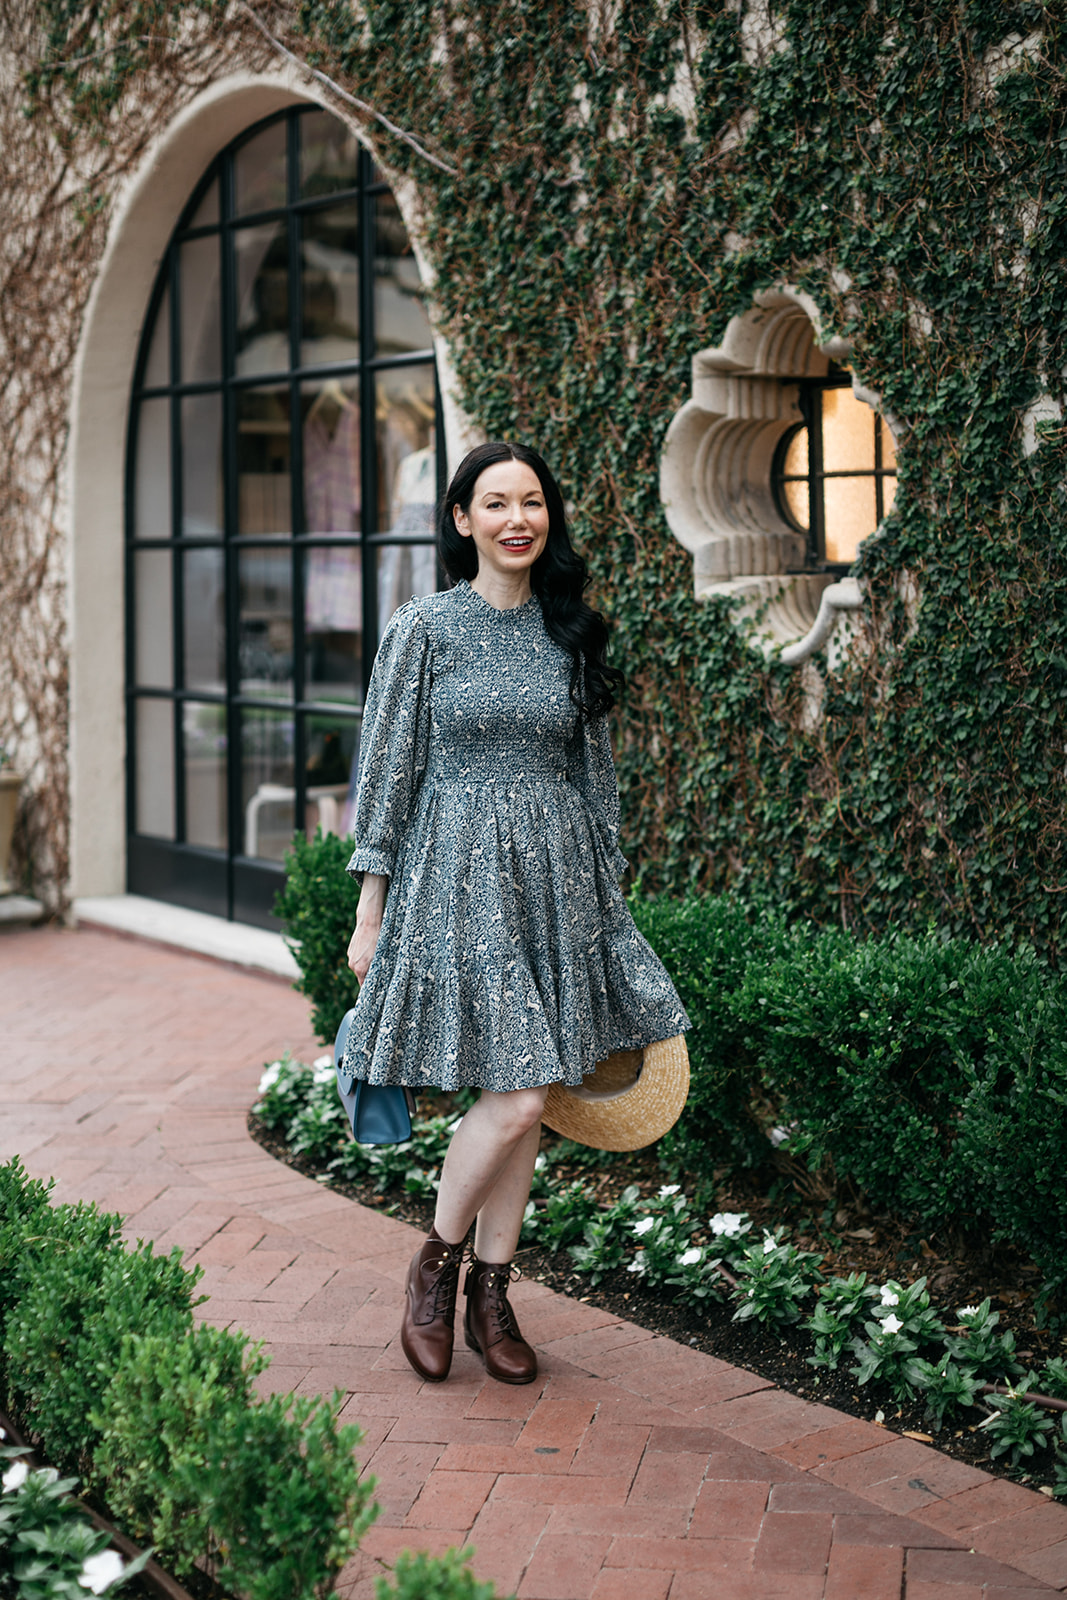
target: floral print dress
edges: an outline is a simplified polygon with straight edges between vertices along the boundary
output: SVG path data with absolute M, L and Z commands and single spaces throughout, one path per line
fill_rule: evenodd
M 618 882 L 627 865 L 617 846 L 619 801 L 605 719 L 581 721 L 569 697 L 570 659 L 548 636 L 536 596 L 511 611 L 494 608 L 464 581 L 448 592 L 412 601 L 394 613 L 376 658 L 365 709 L 350 873 L 376 872 L 391 879 L 381 931 L 350 1029 L 344 1064 L 345 1076 L 413 1088 L 475 1086 L 504 1091 L 562 1081 L 575 1086 L 605 1056 L 674 1036 L 690 1023 L 663 967 L 632 921 Z

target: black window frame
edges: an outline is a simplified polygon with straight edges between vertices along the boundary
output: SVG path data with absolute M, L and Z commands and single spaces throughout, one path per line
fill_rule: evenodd
M 214 158 L 189 197 L 167 246 L 143 325 L 130 403 L 125 476 L 125 575 L 128 885 L 131 891 L 272 929 L 278 927 L 271 905 L 285 878 L 282 865 L 244 856 L 240 717 L 248 710 L 280 709 L 292 714 L 296 833 L 305 829 L 309 720 L 322 715 L 354 723 L 356 741 L 378 637 L 377 561 L 383 546 L 430 545 L 429 537 L 380 529 L 375 381 L 383 371 L 434 366 L 434 417 L 431 425 L 439 500 L 445 487 L 446 457 L 440 386 L 433 347 L 384 355 L 376 352 L 376 202 L 392 192 L 363 145 L 358 149 L 356 185 L 318 195 L 301 195 L 301 124 L 306 115 L 326 114 L 313 104 L 288 108 L 254 123 Z M 302 365 L 301 224 L 305 216 L 347 203 L 358 205 L 360 290 L 359 359 Z M 329 536 L 304 529 L 303 439 L 297 421 L 304 384 L 330 378 L 359 381 L 361 524 L 358 533 Z M 335 545 L 361 550 L 363 620 L 361 678 L 353 703 L 309 698 L 305 692 L 304 551 Z M 292 691 L 273 699 L 241 693 L 238 558 L 241 548 L 273 545 L 290 552 L 293 659 Z M 283 381 L 289 390 L 290 530 L 287 534 L 239 534 L 236 394 Z M 283 369 L 237 375 L 234 258 L 237 230 L 279 222 L 286 228 L 288 273 L 288 365 Z M 226 851 L 186 843 L 183 705 L 188 702 L 226 707 Z M 185 687 L 182 561 L 187 552 L 200 548 L 222 550 L 226 646 L 224 693 Z M 221 371 L 218 380 L 183 382 L 180 367 L 180 254 L 183 244 L 205 237 L 218 239 L 220 252 Z M 222 396 L 223 529 L 216 538 L 182 533 L 182 400 L 202 394 Z M 166 700 L 173 704 L 174 840 L 137 833 L 137 704 L 144 700 Z M 146 550 L 170 551 L 171 686 L 159 689 L 136 682 L 136 556 Z M 170 455 L 170 526 L 167 538 L 140 538 L 134 522 L 140 421 L 143 403 L 167 400 Z M 286 204 L 237 215 L 234 168 L 239 152 L 274 123 L 286 125 Z M 168 384 L 150 386 L 144 380 L 161 303 L 168 292 Z M 195 213 L 214 183 L 218 183 L 218 222 L 193 228 Z
M 882 433 L 883 418 L 871 407 L 874 448 L 874 468 L 827 472 L 823 467 L 822 396 L 829 389 L 852 388 L 852 376 L 847 371 L 832 364 L 826 377 L 782 380 L 796 388 L 802 420 L 788 428 L 778 441 L 772 461 L 771 486 L 776 508 L 787 525 L 806 539 L 805 565 L 798 571 L 818 571 L 841 575 L 849 572 L 855 563 L 829 561 L 826 556 L 825 506 L 822 487 L 828 478 L 874 478 L 876 510 L 875 531 L 885 517 L 885 479 L 897 477 L 896 466 L 886 467 L 883 462 Z M 784 491 L 785 482 L 808 483 L 809 520 L 807 529 L 800 525 L 793 514 Z M 791 443 L 804 430 L 808 436 L 808 474 L 785 474 L 785 461 Z

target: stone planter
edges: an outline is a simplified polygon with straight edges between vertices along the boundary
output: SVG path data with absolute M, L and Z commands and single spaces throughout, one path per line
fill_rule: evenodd
M 11 768 L 0 768 L 0 896 L 14 893 L 14 886 L 7 874 L 21 783 L 21 779 Z

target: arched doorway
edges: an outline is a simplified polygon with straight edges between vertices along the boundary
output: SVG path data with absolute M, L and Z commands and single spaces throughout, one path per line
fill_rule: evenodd
M 130 891 L 269 927 L 285 847 L 295 830 L 344 827 L 366 680 L 382 629 L 398 603 L 438 587 L 430 521 L 444 461 L 440 400 L 419 272 L 400 210 L 369 155 L 341 122 L 315 107 L 294 106 L 258 124 L 218 154 L 197 186 L 167 247 L 145 326 L 134 380 L 127 458 L 127 872 Z

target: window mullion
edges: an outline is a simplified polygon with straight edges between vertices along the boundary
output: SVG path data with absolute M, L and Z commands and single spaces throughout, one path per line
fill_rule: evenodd
M 370 363 L 375 352 L 374 299 L 375 241 L 375 198 L 369 191 L 371 176 L 371 157 L 365 149 L 361 149 L 359 158 L 360 192 L 359 262 L 360 276 L 360 321 L 361 529 L 363 592 L 363 654 L 361 678 L 362 695 L 365 700 L 372 664 L 378 646 L 377 555 L 367 536 L 377 532 L 377 507 L 378 503 L 377 458 L 376 379 Z
M 227 916 L 232 919 L 234 911 L 234 856 L 243 850 L 243 822 L 240 715 L 233 706 L 240 687 L 238 550 L 232 540 L 238 530 L 239 504 L 236 398 L 232 381 L 236 367 L 236 311 L 235 241 L 232 223 L 234 212 L 234 158 L 231 150 L 222 157 L 220 176 L 220 218 L 223 249 L 221 273 L 222 314 L 221 319 L 223 386 L 223 491 L 225 654 L 227 712 L 226 717 L 227 777 Z

